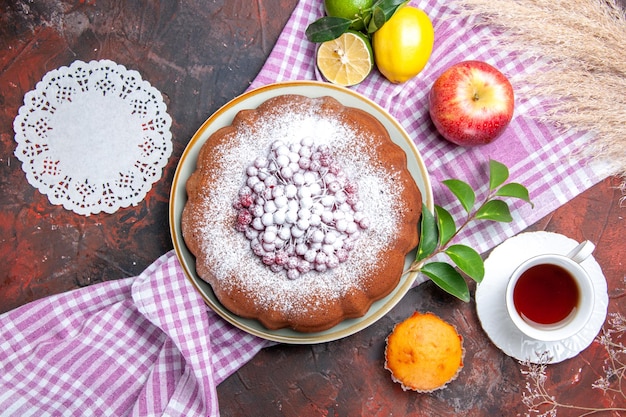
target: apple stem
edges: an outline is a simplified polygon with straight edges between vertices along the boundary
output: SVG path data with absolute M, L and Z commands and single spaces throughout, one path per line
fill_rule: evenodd
M 479 96 L 478 93 L 474 93 L 473 98 L 472 97 L 473 101 L 477 101 L 479 100 Z

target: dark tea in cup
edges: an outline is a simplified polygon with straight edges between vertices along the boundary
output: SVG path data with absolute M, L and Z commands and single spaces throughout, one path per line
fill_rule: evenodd
M 591 242 L 585 241 L 566 255 L 556 254 L 544 254 L 528 259 L 516 268 L 509 280 L 506 291 L 506 307 L 510 318 L 518 329 L 526 335 L 536 340 L 549 341 L 563 340 L 574 335 L 584 327 L 592 315 L 595 301 L 594 287 L 590 276 L 580 263 L 590 255 L 595 247 Z
M 580 289 L 574 278 L 566 269 L 554 264 L 546 263 L 532 266 L 521 274 L 513 291 L 513 301 L 516 309 L 522 318 L 529 322 L 547 326 L 556 325 L 565 320 L 573 314 L 577 308 L 580 300 Z

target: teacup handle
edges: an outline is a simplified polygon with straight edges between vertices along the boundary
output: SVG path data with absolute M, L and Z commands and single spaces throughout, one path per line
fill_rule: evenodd
M 581 263 L 592 254 L 595 249 L 595 245 L 589 240 L 585 240 L 579 244 L 566 255 L 567 257 L 571 259 L 577 263 Z

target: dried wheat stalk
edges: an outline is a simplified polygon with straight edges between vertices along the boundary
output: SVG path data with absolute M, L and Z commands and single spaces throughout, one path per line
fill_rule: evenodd
M 593 132 L 593 139 L 579 152 L 582 157 L 595 158 L 610 163 L 613 174 L 626 177 L 626 15 L 623 8 L 614 0 L 455 0 L 461 15 L 474 18 L 478 25 L 485 24 L 495 28 L 494 36 L 500 45 L 544 62 L 541 69 L 525 76 L 524 87 L 519 93 L 521 97 L 533 95 L 546 98 L 547 111 L 542 117 L 562 128 Z

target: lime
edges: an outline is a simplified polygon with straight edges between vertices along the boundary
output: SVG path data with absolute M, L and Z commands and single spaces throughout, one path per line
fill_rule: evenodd
M 324 78 L 332 83 L 344 86 L 349 86 L 357 84 L 364 80 L 371 71 L 374 64 L 372 49 L 369 40 L 363 34 L 353 31 L 348 31 L 337 38 L 333 40 L 321 43 L 317 51 L 317 66 Z
M 397 83 L 404 82 L 420 73 L 430 58 L 434 43 L 434 30 L 431 21 L 425 12 L 415 7 L 406 6 L 398 9 L 390 19 L 378 30 L 373 34 L 372 43 L 377 67 L 384 76 L 392 82 Z
M 364 30 L 364 23 L 362 17 L 362 11 L 372 8 L 373 0 L 325 0 L 324 3 L 326 13 L 328 16 L 339 17 L 354 20 L 350 27 L 355 30 Z

